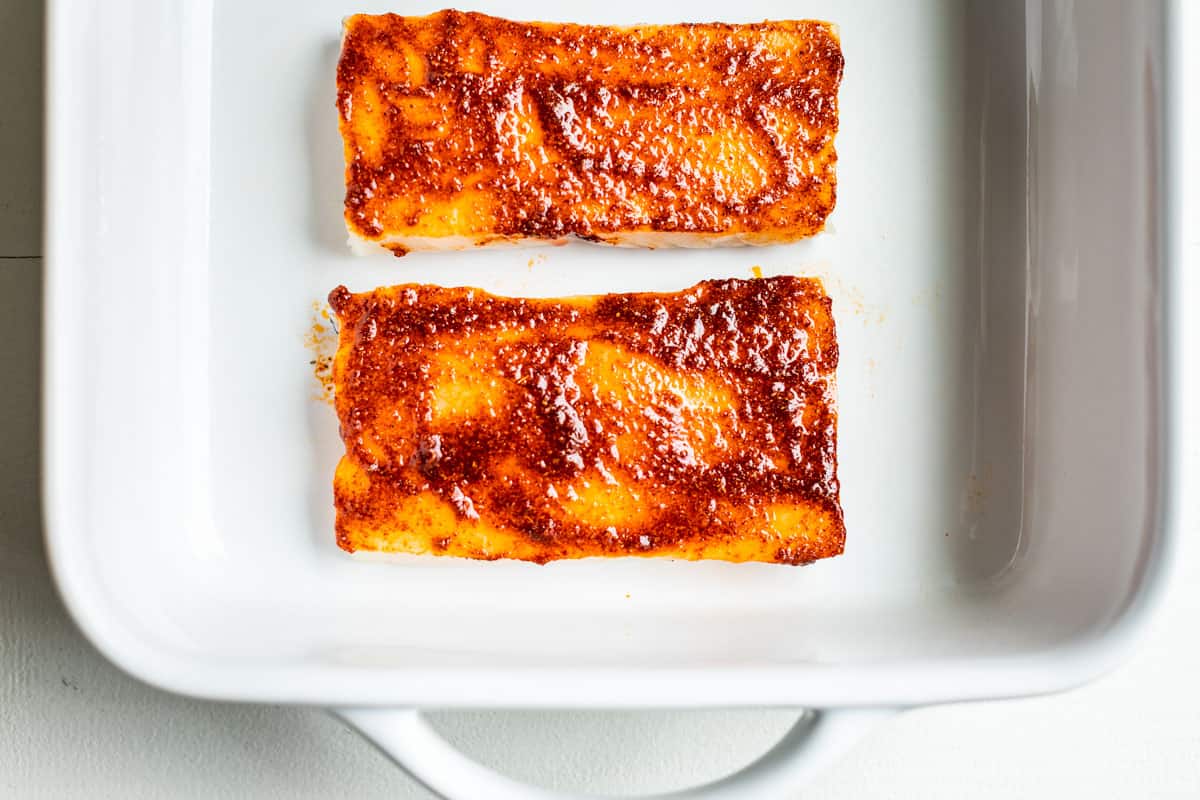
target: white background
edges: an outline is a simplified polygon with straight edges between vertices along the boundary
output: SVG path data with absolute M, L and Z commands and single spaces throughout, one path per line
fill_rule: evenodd
M 41 161 L 41 4 L 35 0 L 0 0 L 0 376 L 7 380 L 0 394 L 0 797 L 109 798 L 426 798 L 430 797 L 360 739 L 319 710 L 203 703 L 162 694 L 123 675 L 94 652 L 69 621 L 50 582 L 42 545 L 38 480 Z M 795 795 L 806 798 L 1133 798 L 1200 797 L 1200 497 L 1179 496 L 1176 514 L 1183 536 L 1169 594 L 1136 657 L 1113 675 L 1073 693 L 1047 698 L 918 710 L 886 723 L 818 781 Z M 794 712 L 755 712 L 446 714 L 437 719 L 448 736 L 486 763 L 522 778 L 552 786 L 597 792 L 630 792 L 677 787 L 727 772 L 761 753 L 790 725 Z M 1200 180 L 1186 186 L 1182 219 L 1194 222 L 1182 233 L 1184 306 L 1195 309 L 1200 286 Z M 1181 141 L 1200 144 L 1200 52 L 1185 56 Z M 1185 406 L 1200 408 L 1200 317 L 1184 321 L 1191 365 L 1183 380 Z M 1185 456 L 1184 488 L 1200 485 L 1200 427 L 1190 418 L 1180 434 Z M 1200 41 L 1200 1 L 1182 0 L 1184 40 Z M 1200 179 L 1200 157 L 1185 145 L 1183 173 Z

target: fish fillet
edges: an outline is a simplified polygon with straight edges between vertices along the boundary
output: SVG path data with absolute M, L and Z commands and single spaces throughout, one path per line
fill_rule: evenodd
M 334 477 L 337 543 L 345 549 L 536 561 L 597 556 L 641 556 L 803 563 L 841 553 L 845 536 L 837 479 L 835 385 L 838 349 L 829 299 L 817 280 L 778 276 L 766 279 L 706 281 L 680 293 L 534 299 L 498 297 L 477 289 L 403 285 L 355 295 L 340 286 L 329 297 L 341 327 L 333 371 L 336 407 L 346 450 Z
M 835 27 L 820 21 L 773 21 L 754 24 L 692 24 L 615 27 L 512 21 L 475 13 L 444 11 L 422 17 L 355 15 L 346 20 L 337 77 L 339 118 L 346 164 L 345 218 L 352 247 L 359 252 L 446 249 L 528 240 L 561 242 L 570 237 L 641 247 L 781 243 L 820 232 L 836 200 L 837 93 L 844 63 Z

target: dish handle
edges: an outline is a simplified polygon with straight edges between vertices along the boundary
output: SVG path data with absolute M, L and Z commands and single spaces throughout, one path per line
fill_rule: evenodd
M 500 774 L 475 762 L 444 739 L 419 709 L 353 708 L 334 712 L 433 793 L 447 800 L 588 800 L 592 796 L 561 793 L 530 786 Z M 700 786 L 653 796 L 643 796 L 643 800 L 726 800 L 752 798 L 782 798 L 794 795 L 804 783 L 843 754 L 882 719 L 896 713 L 897 709 L 841 709 L 806 711 L 778 743 L 758 759 L 730 776 Z

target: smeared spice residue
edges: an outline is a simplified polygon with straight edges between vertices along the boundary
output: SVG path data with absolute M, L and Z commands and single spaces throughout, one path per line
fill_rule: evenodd
M 312 321 L 304 342 L 311 355 L 309 363 L 312 367 L 314 377 L 318 384 L 318 390 L 312 398 L 332 405 L 334 401 L 333 363 L 338 343 L 338 328 L 328 306 L 314 301 L 312 307 Z

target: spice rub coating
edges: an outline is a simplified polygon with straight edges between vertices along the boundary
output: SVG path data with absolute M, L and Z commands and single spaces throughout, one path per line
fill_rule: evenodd
M 343 549 L 451 555 L 482 559 L 512 558 L 538 562 L 590 556 L 664 556 L 798 564 L 841 553 L 845 537 L 837 475 L 835 389 L 838 349 L 829 299 L 818 280 L 776 276 L 768 279 L 707 281 L 675 294 L 644 293 L 550 299 L 503 298 L 475 289 L 406 284 L 355 295 L 340 286 L 329 295 L 341 329 L 333 371 L 337 412 L 346 449 L 334 480 L 337 542 Z
M 786 243 L 819 232 L 836 201 L 837 99 L 844 63 L 835 27 L 820 21 L 772 21 L 753 24 L 690 24 L 619 27 L 511 21 L 481 14 L 446 10 L 422 17 L 358 15 L 347 18 L 337 76 L 339 122 L 345 150 L 345 219 L 355 250 L 447 249 L 525 239 L 560 241 L 570 236 L 637 247 Z

